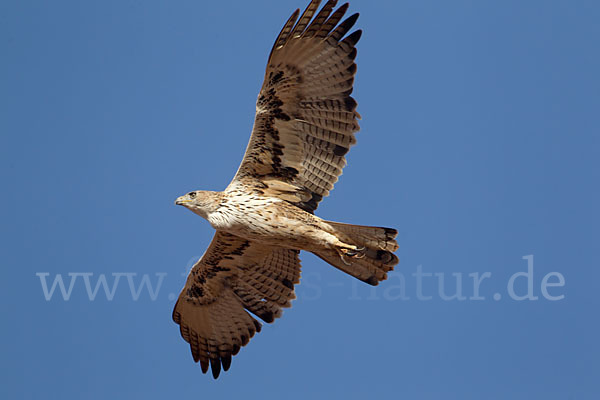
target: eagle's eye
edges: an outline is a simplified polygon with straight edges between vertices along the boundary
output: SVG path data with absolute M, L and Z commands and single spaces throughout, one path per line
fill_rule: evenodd
M 187 195 L 192 199 L 194 199 L 196 197 L 196 193 L 195 192 L 191 192 Z

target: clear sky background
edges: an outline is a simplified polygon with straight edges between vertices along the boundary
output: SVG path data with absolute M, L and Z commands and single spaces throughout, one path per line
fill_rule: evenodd
M 350 12 L 361 12 L 357 26 L 364 30 L 357 57 L 358 69 L 354 93 L 364 120 L 343 176 L 316 214 L 331 220 L 397 227 L 400 263 L 389 279 L 374 290 L 305 253 L 303 257 L 303 278 L 296 301 L 277 323 L 267 326 L 234 358 L 231 370 L 216 381 L 200 372 L 170 315 L 190 262 L 202 255 L 214 232 L 207 222 L 173 203 L 176 197 L 194 189 L 223 190 L 237 168 L 249 137 L 268 52 L 283 23 L 294 9 L 306 7 L 306 0 L 213 2 L 211 1 L 4 1 L 0 3 L 0 103 L 2 311 L 0 397 L 42 399 L 286 398 L 519 399 L 600 399 L 598 325 L 600 97 L 600 4 L 593 1 L 352 1 Z M 59 273 L 68 288 L 71 273 L 86 273 L 93 289 L 102 273 L 112 286 L 115 273 L 123 273 L 110 301 L 101 288 L 93 301 L 88 297 L 83 274 L 75 278 L 70 299 L 64 300 L 58 288 L 47 302 L 38 273 L 46 273 L 49 286 Z M 527 276 L 516 277 L 512 298 L 508 284 L 513 274 L 528 271 L 528 256 L 533 254 L 532 291 L 537 300 L 514 300 L 528 292 Z M 135 301 L 129 288 L 128 278 L 137 289 L 145 273 L 154 288 L 163 279 L 154 301 L 145 287 Z M 437 287 L 442 276 L 446 296 L 456 292 L 455 278 L 459 275 L 465 300 L 446 300 Z M 471 274 L 487 274 L 476 301 Z M 423 276 L 420 289 L 417 271 L 444 275 Z

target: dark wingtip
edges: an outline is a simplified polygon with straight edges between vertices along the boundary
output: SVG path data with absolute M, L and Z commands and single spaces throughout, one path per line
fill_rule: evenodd
M 262 327 L 261 323 L 255 320 L 253 320 L 254 325 L 257 333 L 260 332 L 261 332 Z
M 348 37 L 344 40 L 353 45 L 356 45 L 360 39 L 362 35 L 363 32 L 362 29 L 359 29 L 347 36 Z
M 228 371 L 231 365 L 231 354 L 227 354 L 229 355 L 222 356 L 221 359 L 222 366 L 224 371 Z
M 343 25 L 345 29 L 349 30 L 356 22 L 360 14 L 358 12 L 351 15 L 340 24 L 341 27 Z
M 213 378 L 216 379 L 219 377 L 220 372 L 221 368 L 221 364 L 219 359 L 217 358 L 212 358 L 211 357 L 210 362 L 212 373 Z
M 339 12 L 345 13 L 346 11 L 349 7 L 349 2 L 346 2 L 344 3 L 337 9 L 341 11 Z
M 205 374 L 207 373 L 209 368 L 209 364 L 208 360 L 204 359 L 200 359 L 200 364 L 202 372 Z

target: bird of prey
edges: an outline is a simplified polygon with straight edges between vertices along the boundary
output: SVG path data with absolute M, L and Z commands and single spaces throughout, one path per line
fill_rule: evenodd
M 347 3 L 334 10 L 337 0 L 330 0 L 317 12 L 321 0 L 312 0 L 300 17 L 298 9 L 288 19 L 276 40 L 269 56 L 264 81 L 257 100 L 255 121 L 247 149 L 237 173 L 223 192 L 194 191 L 177 198 L 176 202 L 209 221 L 216 232 L 206 252 L 192 268 L 173 311 L 173 320 L 180 325 L 181 336 L 189 343 L 194 361 L 199 363 L 204 374 L 211 368 L 214 378 L 230 368 L 232 358 L 262 326 L 251 314 L 268 323 L 281 316 L 282 311 L 295 298 L 294 287 L 300 280 L 299 250 L 311 252 L 333 266 L 371 285 L 377 285 L 399 261 L 393 253 L 398 248 L 395 229 L 346 224 L 324 220 L 314 215 L 317 205 L 332 189 L 346 163 L 345 155 L 356 140 L 354 134 L 358 130 L 356 102 L 351 96 L 355 72 L 356 45 L 361 35 L 361 29 L 347 35 L 359 16 L 355 14 L 341 21 L 348 7 Z

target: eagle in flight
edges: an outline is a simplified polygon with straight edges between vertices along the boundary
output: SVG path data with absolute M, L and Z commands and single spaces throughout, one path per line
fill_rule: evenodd
M 199 363 L 204 374 L 211 368 L 214 378 L 230 368 L 232 358 L 262 326 L 250 313 L 268 323 L 274 322 L 295 297 L 294 286 L 300 279 L 299 250 L 311 252 L 333 266 L 371 285 L 377 285 L 399 261 L 393 253 L 398 248 L 395 229 L 346 224 L 324 220 L 314 215 L 317 205 L 332 189 L 346 163 L 345 155 L 356 140 L 354 134 L 358 130 L 356 102 L 351 96 L 355 71 L 356 45 L 361 35 L 360 29 L 347 35 L 359 16 L 355 14 L 341 21 L 348 7 L 347 3 L 334 10 L 337 0 L 330 0 L 316 13 L 321 0 L 312 0 L 300 17 L 298 9 L 288 19 L 276 40 L 269 56 L 264 81 L 257 100 L 255 121 L 247 149 L 237 173 L 223 192 L 194 191 L 177 198 L 176 202 L 209 221 L 216 233 L 206 252 L 192 268 L 173 311 L 173 319 L 179 325 L 182 337 L 189 343 L 194 361 Z

